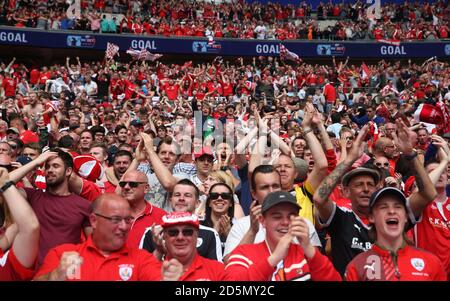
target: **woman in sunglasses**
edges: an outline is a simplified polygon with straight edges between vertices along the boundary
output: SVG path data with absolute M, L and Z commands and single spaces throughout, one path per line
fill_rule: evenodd
M 206 191 L 208 194 L 200 196 L 200 200 L 201 202 L 200 206 L 198 206 L 196 210 L 196 214 L 200 217 L 201 220 L 204 220 L 205 214 L 205 210 L 206 202 L 210 190 L 213 185 L 217 183 L 223 183 L 230 187 L 233 191 L 234 209 L 234 218 L 240 218 L 245 216 L 242 207 L 239 202 L 239 198 L 234 194 L 235 188 L 233 184 L 232 178 L 224 171 L 214 171 L 209 174 L 207 179 L 203 184 L 203 191 Z
M 217 183 L 211 186 L 206 203 L 205 214 L 205 218 L 202 225 L 214 228 L 219 234 L 222 245 L 222 251 L 224 250 L 225 242 L 232 225 L 234 214 L 234 195 L 231 187 L 224 183 Z

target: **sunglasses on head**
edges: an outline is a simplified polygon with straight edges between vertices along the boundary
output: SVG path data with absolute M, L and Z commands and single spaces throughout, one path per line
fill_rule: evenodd
M 219 196 L 224 200 L 232 200 L 233 196 L 231 193 L 220 193 L 210 192 L 209 195 L 210 200 L 215 200 L 219 198 Z
M 120 183 L 119 181 L 119 186 L 122 188 L 126 186 L 128 184 L 131 188 L 135 188 L 139 186 L 141 184 L 146 184 L 146 182 L 142 182 L 126 181 L 121 181 Z
M 166 231 L 168 235 L 168 236 L 172 237 L 176 237 L 179 235 L 180 231 L 184 237 L 189 237 L 193 236 L 194 230 L 193 228 L 188 228 L 186 229 L 182 229 L 181 231 L 178 229 L 169 229 Z

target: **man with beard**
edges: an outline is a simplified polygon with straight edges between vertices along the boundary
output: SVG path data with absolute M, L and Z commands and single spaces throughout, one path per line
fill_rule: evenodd
M 87 236 L 91 233 L 91 229 L 88 218 L 89 214 L 89 207 L 90 203 L 85 199 L 70 192 L 68 183 L 70 176 L 73 171 L 73 162 L 72 158 L 69 154 L 57 149 L 41 154 L 38 158 L 23 166 L 11 172 L 10 178 L 15 184 L 27 174 L 38 166 L 45 163 L 45 176 L 47 188 L 46 192 L 32 188 L 24 188 L 21 192 L 28 200 L 38 219 L 41 226 L 38 259 L 38 267 L 41 264 L 48 251 L 55 246 L 65 243 L 80 243 L 82 229 Z

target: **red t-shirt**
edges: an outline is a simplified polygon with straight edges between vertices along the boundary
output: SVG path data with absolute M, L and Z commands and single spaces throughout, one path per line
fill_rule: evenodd
M 431 252 L 437 256 L 441 261 L 449 278 L 450 275 L 450 198 L 448 198 L 446 202 L 440 204 L 434 201 L 426 207 L 422 214 L 422 220 L 415 226 L 415 236 L 416 246 Z M 439 209 L 440 206 L 442 210 Z
M 151 254 L 147 251 L 133 248 L 128 248 L 126 244 L 119 250 L 106 257 L 102 254 L 94 244 L 91 235 L 86 242 L 77 245 L 71 244 L 64 244 L 50 250 L 36 276 L 38 277 L 49 273 L 58 267 L 61 258 L 64 252 L 74 251 L 79 253 L 83 260 L 80 266 L 79 273 L 75 273 L 74 278 L 67 280 L 78 281 L 159 281 L 161 278 L 161 263 Z
M 11 246 L 11 249 L 5 253 L 0 249 L 0 281 L 12 281 L 31 280 L 34 274 L 34 270 L 25 268 L 18 260 L 15 255 Z

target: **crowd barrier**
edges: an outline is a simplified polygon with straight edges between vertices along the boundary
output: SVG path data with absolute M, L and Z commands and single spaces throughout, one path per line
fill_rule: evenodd
M 0 45 L 11 45 L 58 49 L 80 49 L 104 51 L 108 42 L 118 45 L 122 53 L 129 49 L 140 49 L 144 48 L 153 53 L 174 54 L 236 56 L 278 56 L 280 40 L 257 40 L 217 39 L 210 41 L 202 37 L 197 38 L 193 37 L 180 38 L 156 36 L 148 36 L 125 34 L 97 34 L 88 32 L 70 31 L 47 31 L 32 29 L 19 29 L 8 27 L 0 27 Z M 302 57 L 309 58 L 343 57 L 360 58 L 428 58 L 432 57 L 445 58 L 450 58 L 450 40 L 440 41 L 402 42 L 399 46 L 388 42 L 366 41 L 339 41 L 317 40 L 312 41 L 296 40 L 292 40 L 282 43 L 286 48 Z

